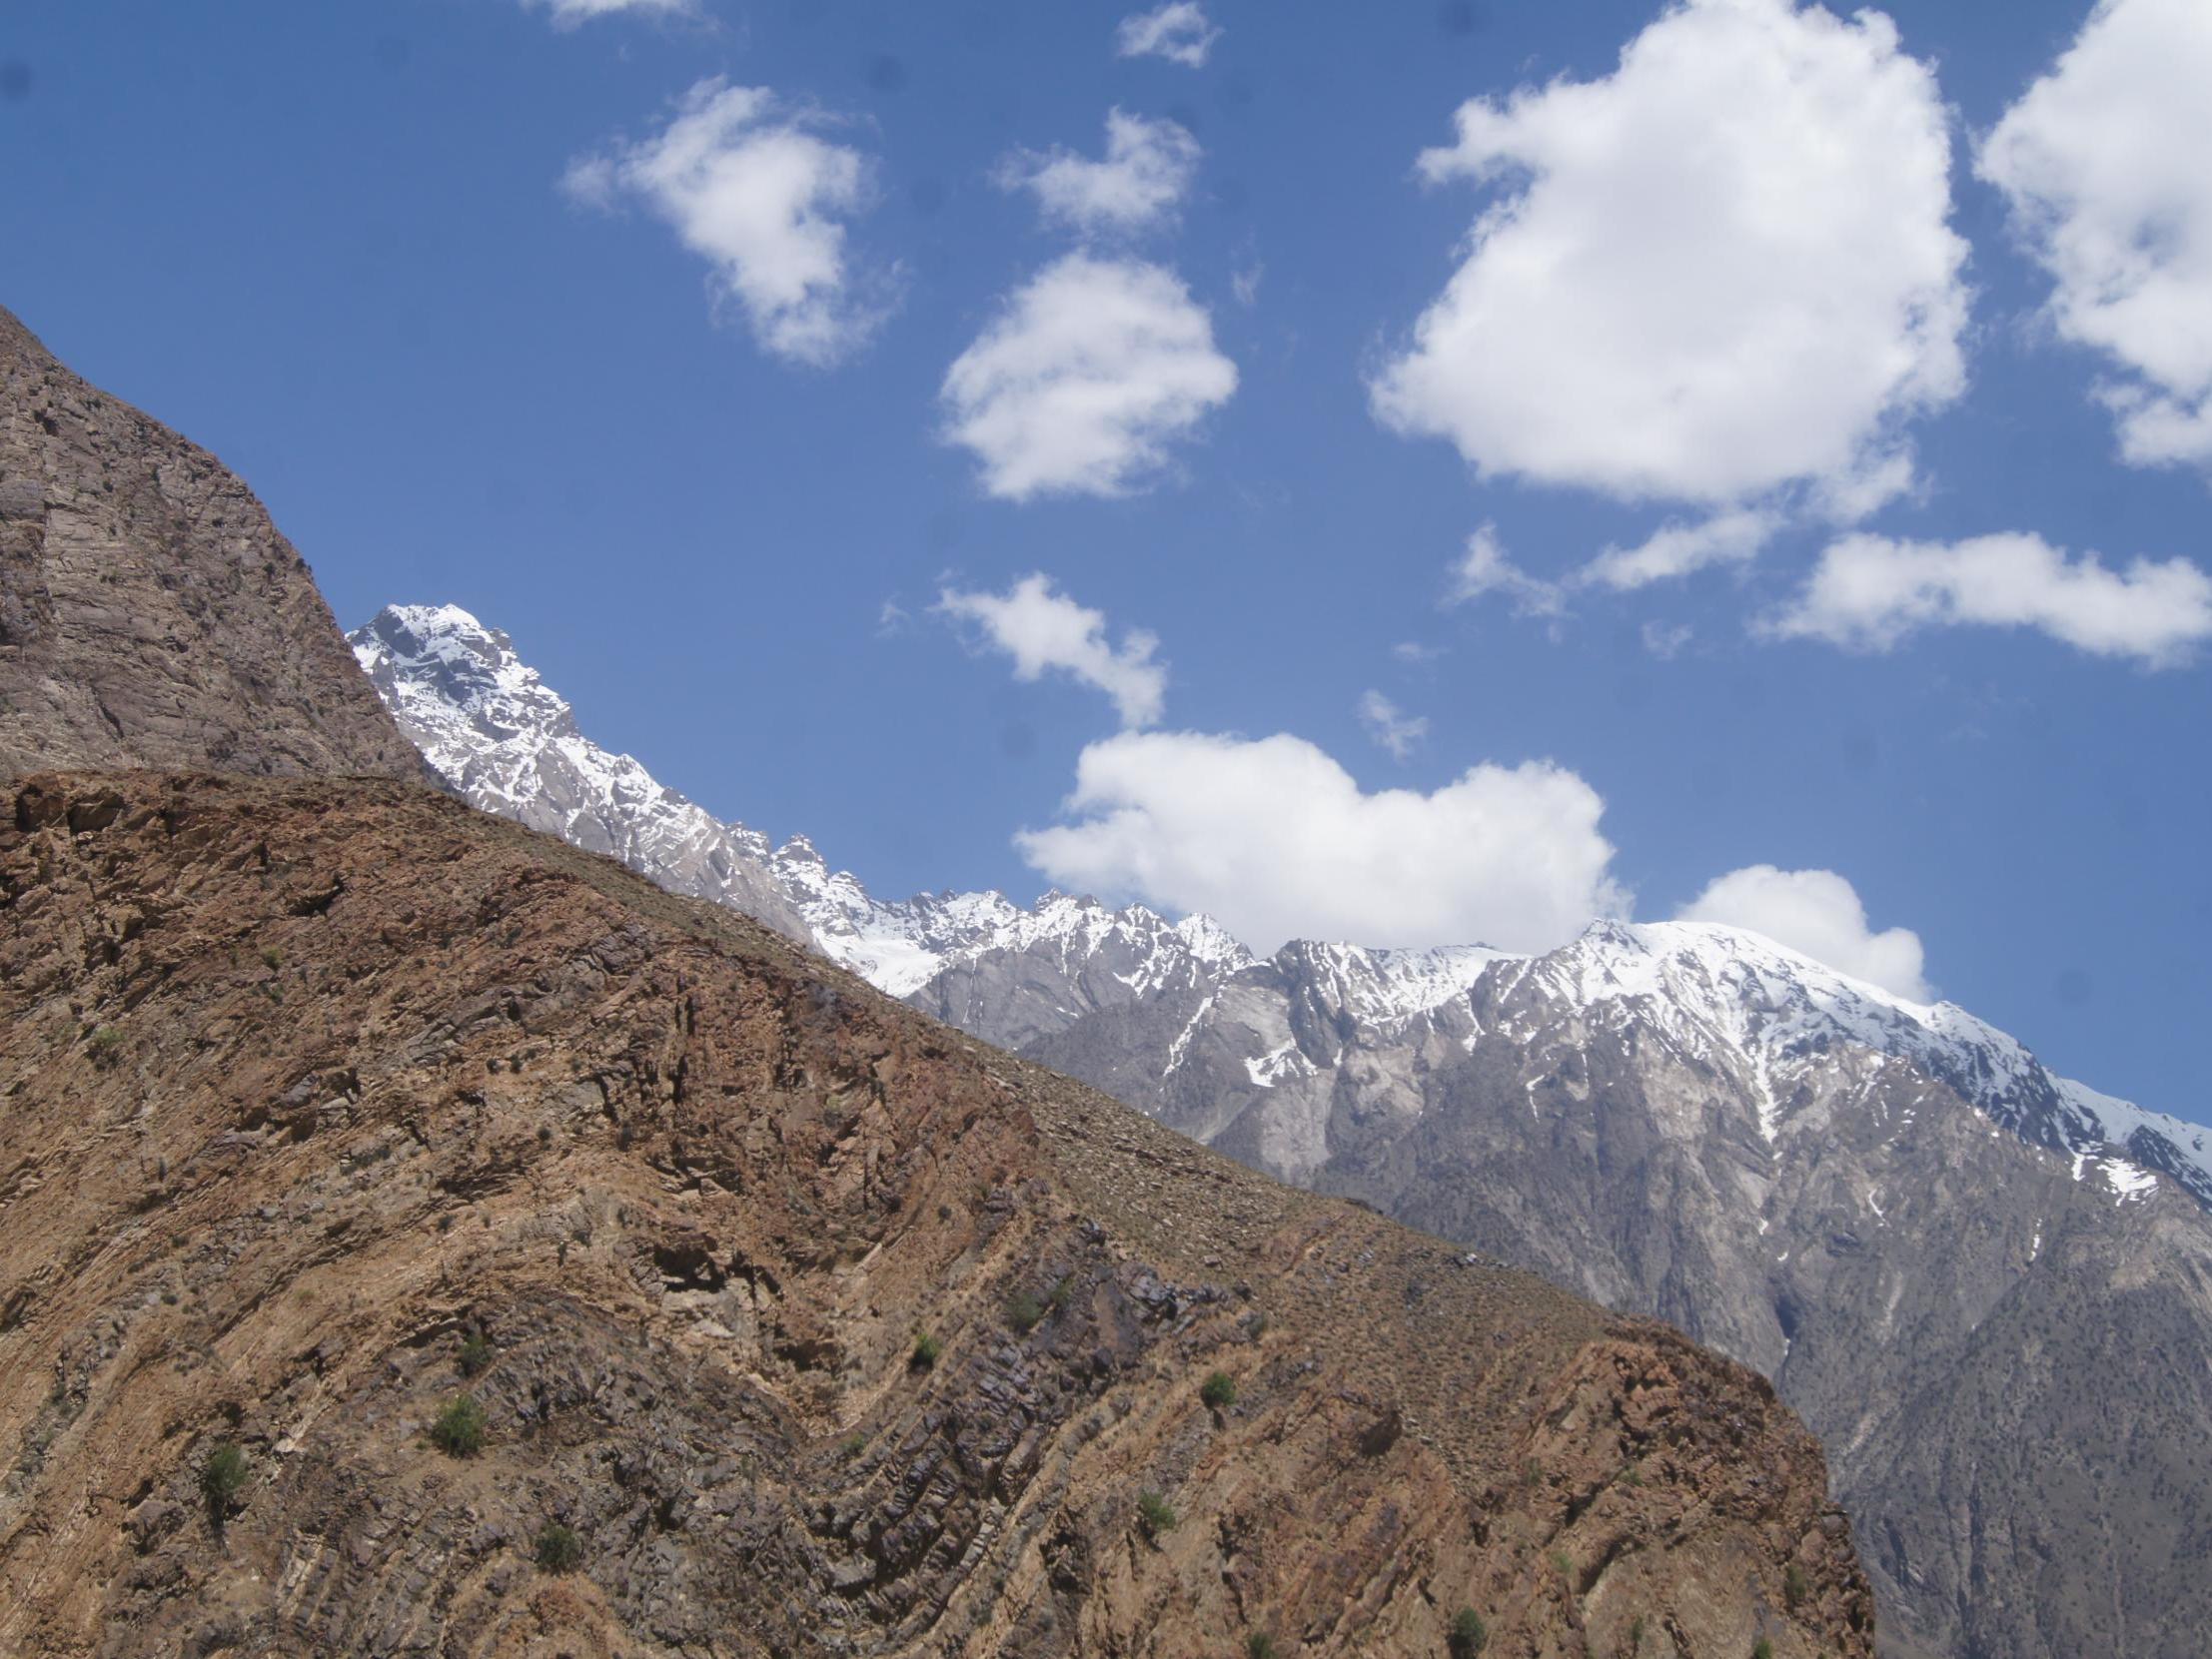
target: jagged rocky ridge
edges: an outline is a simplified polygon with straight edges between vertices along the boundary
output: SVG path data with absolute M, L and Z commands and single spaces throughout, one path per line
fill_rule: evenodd
M 0 779 L 39 767 L 218 765 L 239 773 L 420 775 L 421 762 L 359 676 L 346 672 L 345 643 L 305 564 L 248 488 L 201 447 L 71 374 L 10 313 L 0 308 Z M 253 617 L 252 628 L 233 630 L 237 615 Z
M 1828 1444 L 1840 1494 L 1866 1521 L 1888 1652 L 1903 1655 L 2185 1650 L 2212 1615 L 2212 1588 L 2197 1569 L 2212 1532 L 2212 1134 L 2054 1076 L 2017 1042 L 1951 1005 L 1917 1006 L 1743 932 L 1692 924 L 1601 924 L 1565 949 L 1532 959 L 1484 949 L 1393 951 L 1296 941 L 1263 962 L 1208 924 L 1053 894 L 1029 909 L 991 893 L 881 902 L 797 841 L 762 860 L 823 950 L 921 1008 L 1102 1088 L 1164 1122 L 1277 1177 L 1348 1196 L 1619 1306 L 1656 1313 L 1767 1371 Z
M 410 781 L 175 770 L 179 754 L 276 773 L 353 760 L 321 711 L 374 703 L 343 651 L 304 656 L 296 682 L 262 671 L 297 635 L 296 583 L 239 585 L 185 683 L 237 694 L 225 717 L 156 728 L 163 771 L 21 775 L 0 792 L 0 1651 L 77 1659 L 229 1653 L 407 1655 L 1182 1659 L 1250 1639 L 1310 1654 L 1439 1652 L 1456 1606 L 1482 1609 L 1497 1653 L 1866 1655 L 1872 1606 L 1816 1446 L 1757 1376 L 1679 1336 L 1225 1161 L 1105 1097 L 932 1022 L 758 925 Z M 160 432 L 134 416 L 94 431 L 96 465 L 129 476 Z M 20 736 L 65 746 L 82 686 L 67 675 Z

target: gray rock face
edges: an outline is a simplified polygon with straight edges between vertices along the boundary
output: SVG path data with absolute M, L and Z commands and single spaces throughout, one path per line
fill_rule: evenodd
M 768 869 L 769 841 L 739 824 L 726 824 L 655 780 L 631 756 L 610 754 L 578 733 L 569 706 L 516 655 L 510 638 L 455 607 L 391 606 L 347 637 L 360 667 L 434 772 L 471 804 L 616 859 L 673 892 L 723 903 L 803 942 L 811 939 L 806 923 Z
M 799 839 L 771 853 L 757 836 L 742 843 L 826 953 L 923 1010 L 1101 1089 L 1275 1177 L 1348 1197 L 1621 1308 L 1657 1314 L 1765 1371 L 1823 1441 L 1881 1602 L 1883 1650 L 1899 1658 L 2199 1653 L 2212 1603 L 2212 1134 L 2054 1077 L 2016 1042 L 1951 1005 L 1914 1006 L 1750 935 L 1707 926 L 1599 924 L 1574 945 L 1536 959 L 1480 948 L 1396 952 L 1299 941 L 1261 962 L 1211 924 L 1054 894 L 1025 909 L 994 893 L 879 901 Z M 432 759 L 486 805 L 502 727 L 449 722 Z M 566 833 L 558 775 L 511 773 L 501 809 Z M 419 734 L 444 721 L 372 663 L 381 690 Z M 657 812 L 649 778 L 621 795 L 628 812 Z M 454 696 L 438 675 L 415 675 L 426 700 Z M 684 892 L 684 874 L 636 866 Z
M 2015 1043 L 1954 1008 L 1907 1006 L 1751 936 L 1701 926 L 1601 927 L 1548 958 L 1466 962 L 1412 994 L 1384 954 L 1298 945 L 1174 1008 L 1131 1006 L 1074 1019 L 1027 1051 L 1276 1176 L 1349 1197 L 1619 1306 L 1653 1312 L 1763 1370 L 1821 1438 L 1877 1588 L 1885 1652 L 1906 1656 L 2193 1652 L 2212 1616 L 2205 1561 L 2212 1523 L 2212 1220 L 2204 1210 L 2212 1137 L 2052 1077 Z
M 125 767 L 286 775 L 338 773 L 420 777 L 420 763 L 354 665 L 305 564 L 245 485 L 202 448 L 68 372 L 13 316 L 0 309 L 0 777 L 51 767 Z

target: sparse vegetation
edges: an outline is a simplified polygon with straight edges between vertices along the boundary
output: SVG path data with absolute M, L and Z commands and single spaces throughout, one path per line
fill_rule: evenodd
M 866 1447 L 866 1436 L 857 1430 L 843 1437 L 839 1444 L 839 1456 L 846 1461 L 855 1460 Z
M 1630 1628 L 1630 1639 L 1632 1651 L 1641 1652 L 1646 1626 L 1646 1617 L 1640 1614 L 1633 1619 Z
M 1449 1630 L 1448 1644 L 1452 1659 L 1474 1659 L 1483 1652 L 1487 1644 L 1488 1634 L 1486 1623 L 1473 1608 L 1462 1608 L 1454 1616 Z
M 485 1442 L 488 1414 L 473 1395 L 465 1392 L 454 1396 L 440 1412 L 430 1428 L 430 1437 L 435 1444 L 449 1455 L 457 1458 L 473 1456 L 481 1450 Z
M 1175 1511 L 1162 1494 L 1155 1490 L 1147 1489 L 1139 1493 L 1137 1504 L 1140 1521 L 1148 1535 L 1155 1537 L 1174 1528 L 1178 1519 Z
M 1574 1563 L 1571 1557 L 1565 1550 L 1555 1549 L 1549 1555 L 1550 1563 L 1563 1578 L 1572 1578 L 1574 1571 Z
M 1245 1649 L 1249 1659 L 1275 1659 L 1278 1652 L 1277 1646 L 1272 1636 L 1262 1632 L 1253 1632 L 1246 1638 Z
M 1751 1659 L 1772 1659 L 1773 1648 L 1769 1639 L 1762 1636 L 1754 1642 L 1751 1652 Z
M 1007 1323 L 1018 1333 L 1026 1334 L 1040 1322 L 1045 1312 L 1045 1305 L 1033 1294 L 1025 1290 L 1016 1290 L 1007 1297 L 1004 1310 Z
M 246 1483 L 249 1471 L 248 1461 L 242 1449 L 234 1443 L 225 1443 L 216 1448 L 203 1468 L 200 1483 L 211 1521 L 218 1532 L 222 1530 L 236 1500 Z
M 282 958 L 279 952 L 273 948 L 265 948 L 259 953 L 261 962 L 273 972 L 282 968 Z
M 911 1353 L 910 1364 L 917 1369 L 933 1368 L 944 1350 L 941 1340 L 934 1334 L 925 1332 L 917 1336 Z
M 1620 1479 L 1622 1484 L 1635 1488 L 1641 1488 L 1645 1482 L 1641 1469 L 1637 1465 L 1631 1464 L 1624 1469 Z
M 1807 1578 L 1799 1565 L 1793 1561 L 1786 1566 L 1784 1577 L 1784 1595 L 1787 1606 L 1793 1610 L 1807 1597 L 1810 1587 Z
M 1204 1404 L 1215 1410 L 1222 1410 L 1235 1403 L 1237 1390 L 1234 1380 L 1225 1372 L 1216 1369 L 1206 1377 L 1201 1385 L 1200 1396 Z
M 1056 1312 L 1064 1310 L 1068 1306 L 1072 1296 L 1073 1274 L 1062 1274 L 1053 1285 L 1048 1298 L 1051 1309 Z
M 95 1065 L 105 1068 L 114 1064 L 120 1059 L 124 1039 L 121 1031 L 111 1025 L 103 1025 L 94 1029 L 87 1038 L 87 1053 Z
M 536 1563 L 542 1570 L 553 1573 L 564 1573 L 574 1570 L 580 1563 L 582 1556 L 582 1541 L 570 1527 L 556 1523 L 550 1523 L 537 1534 L 534 1555 Z
M 494 1357 L 494 1347 L 482 1332 L 472 1332 L 464 1340 L 459 1351 L 457 1362 L 461 1373 L 467 1377 L 474 1377 L 489 1367 Z

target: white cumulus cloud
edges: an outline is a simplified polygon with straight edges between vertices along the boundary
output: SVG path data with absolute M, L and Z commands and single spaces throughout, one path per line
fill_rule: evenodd
M 1752 931 L 1850 976 L 1872 983 L 1910 1000 L 1924 1002 L 1932 996 L 1923 976 L 1923 946 L 1916 933 L 1901 927 L 1871 932 L 1860 897 L 1847 879 L 1828 870 L 1785 871 L 1763 863 L 1736 870 L 1713 880 L 1697 898 L 1677 912 L 1677 919 L 1720 924 Z
M 1019 500 L 1042 494 L 1122 495 L 1138 487 L 1166 463 L 1173 442 L 1192 434 L 1209 412 L 1228 401 L 1238 384 L 1237 369 L 1215 348 L 1211 319 L 1173 272 L 1146 262 L 1073 254 L 1047 267 L 1014 293 L 978 339 L 951 365 L 941 389 L 948 438 L 977 454 L 989 494 Z
M 1764 509 L 1738 508 L 1721 512 L 1696 522 L 1667 521 L 1642 543 L 1629 549 L 1610 545 L 1578 573 L 1578 581 L 1626 591 L 1687 574 L 1710 565 L 1749 562 L 1780 525 L 1780 515 Z
M 1116 30 L 1116 48 L 1118 57 L 1156 56 L 1190 68 L 1202 67 L 1223 30 L 1211 24 L 1198 0 L 1173 0 L 1152 10 L 1123 17 Z
M 2032 533 L 1999 533 L 1949 543 L 1897 540 L 1866 534 L 1846 535 L 1826 548 L 1806 584 L 1785 609 L 1765 625 L 1772 635 L 1819 638 L 1854 649 L 1884 650 L 1919 628 L 1972 624 L 2036 629 L 2088 653 L 2131 658 L 2152 668 L 2178 665 L 2212 634 L 2212 575 L 2181 556 L 2159 561 L 2137 558 L 2121 569 L 2108 568 L 2093 551 L 2072 557 Z
M 2106 354 L 2124 377 L 2102 391 L 2118 417 L 2123 455 L 2136 463 L 2212 463 L 2212 7 L 2203 0 L 2100 0 L 2068 52 L 2009 109 L 1979 150 L 1977 172 L 2007 194 L 2018 230 L 2055 282 L 2050 310 L 2058 335 Z
M 1420 158 L 1428 181 L 1475 181 L 1497 193 L 1474 226 L 1459 270 L 1370 388 L 1376 414 L 1399 431 L 1448 437 L 1481 471 L 1638 497 L 1731 505 L 1802 487 L 1826 510 L 1861 511 L 1911 477 L 1902 423 L 1962 392 L 1963 241 L 1951 231 L 1947 118 L 1932 71 L 1903 52 L 1889 19 L 1867 10 L 1848 20 L 1785 0 L 1688 0 L 1670 7 L 1625 48 L 1615 74 L 1592 82 L 1558 81 L 1460 107 L 1456 143 Z
M 1549 762 L 1476 766 L 1442 789 L 1365 791 L 1337 761 L 1312 743 L 1287 734 L 1258 739 L 1194 733 L 1124 733 L 1084 749 L 1062 825 L 1020 833 L 1016 844 L 1031 864 L 1063 887 L 1137 896 L 1174 911 L 1210 913 L 1251 946 L 1269 949 L 1294 936 L 1413 946 L 1484 941 L 1505 949 L 1543 950 L 1575 937 L 1593 917 L 1625 914 L 1627 899 L 1608 873 L 1613 849 L 1598 829 L 1604 802 L 1582 777 Z
M 1003 188 L 1031 190 L 1048 220 L 1085 235 L 1136 233 L 1160 224 L 1171 215 L 1187 193 L 1202 151 L 1193 136 L 1175 121 L 1132 116 L 1115 107 L 1107 117 L 1105 159 L 1094 161 L 1060 148 L 1046 153 L 1018 152 L 1001 165 L 997 177 Z
M 857 280 L 847 253 L 845 219 L 865 206 L 870 196 L 870 162 L 859 151 L 821 136 L 819 118 L 788 105 L 767 89 L 729 86 L 717 77 L 693 85 L 662 132 L 641 142 L 623 143 L 570 165 L 563 186 L 575 200 L 603 208 L 633 197 L 673 228 L 685 246 L 710 262 L 716 294 L 739 305 L 759 346 L 778 357 L 813 366 L 831 365 L 863 344 L 885 316 L 880 286 Z
M 1125 630 L 1118 645 L 1109 641 L 1106 616 L 1055 590 L 1050 577 L 1035 572 L 1019 580 L 1004 594 L 943 589 L 934 608 L 952 618 L 974 624 L 988 643 L 1013 658 L 1016 678 L 1033 682 L 1049 671 L 1060 671 L 1112 698 L 1124 726 L 1141 727 L 1157 722 L 1163 710 L 1168 667 L 1155 659 L 1158 637 L 1145 630 Z
M 693 0 L 523 0 L 527 9 L 548 11 L 554 26 L 560 29 L 570 29 L 594 18 L 622 13 L 669 16 L 688 16 L 694 12 Z
M 1390 697 L 1378 690 L 1370 689 L 1363 694 L 1358 705 L 1359 716 L 1370 737 L 1396 760 L 1406 761 L 1430 730 L 1428 717 L 1407 715 Z

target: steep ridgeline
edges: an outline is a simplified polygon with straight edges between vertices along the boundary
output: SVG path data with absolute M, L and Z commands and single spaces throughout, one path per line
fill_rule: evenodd
M 1890 1654 L 2019 1658 L 2075 1651 L 2186 1653 L 2212 1619 L 2212 1582 L 2200 1569 L 2212 1525 L 2212 1134 L 2054 1077 L 2015 1041 L 1951 1005 L 1915 1006 L 1745 933 L 1698 925 L 1601 926 L 1538 959 L 1470 948 L 1401 952 L 1299 942 L 1260 962 L 1211 925 L 1055 896 L 1026 911 L 993 893 L 883 903 L 796 841 L 763 862 L 826 952 L 919 1008 L 1086 1081 L 1261 1171 L 1342 1194 L 1623 1308 L 1658 1314 L 1769 1373 L 1828 1445 L 1840 1493 L 1862 1519 Z
M 1873 1604 L 1815 1444 L 1760 1377 L 1655 1322 L 1616 1313 L 1338 1201 L 1290 1191 L 1083 1087 L 958 1035 L 749 921 L 410 783 L 134 775 L 29 778 L 0 798 L 0 1653 L 79 1659 L 231 1653 L 824 1659 L 1177 1659 L 1263 1650 L 1321 1656 L 1471 1652 L 1478 1618 L 1496 1655 L 1869 1659 Z
M 349 662 L 338 630 L 304 563 L 245 485 L 202 448 L 67 371 L 12 315 L 0 309 L 0 779 L 45 766 L 203 767 L 262 774 L 339 773 L 420 776 L 421 762 Z
M 442 780 L 472 804 L 618 860 L 671 891 L 728 905 L 798 940 L 809 939 L 808 927 L 767 869 L 768 840 L 738 824 L 725 824 L 655 780 L 631 756 L 611 754 L 578 734 L 569 705 L 518 658 L 506 634 L 484 627 L 459 607 L 392 606 L 347 637 L 358 662 L 392 714 Z

